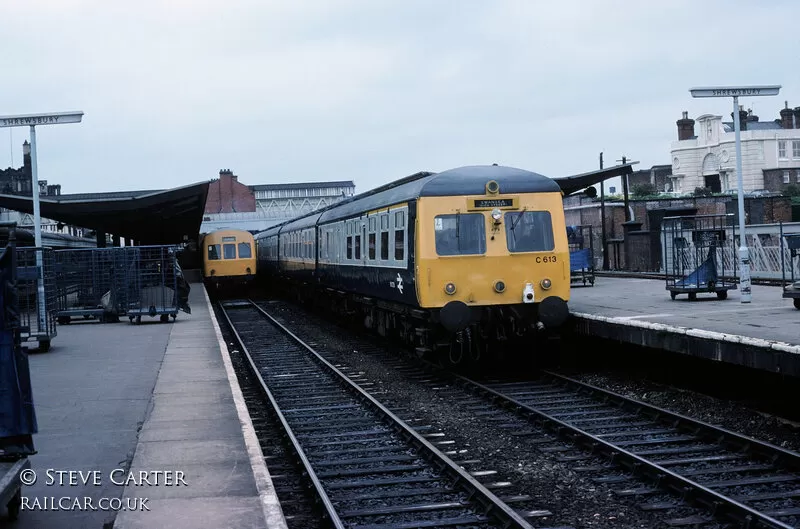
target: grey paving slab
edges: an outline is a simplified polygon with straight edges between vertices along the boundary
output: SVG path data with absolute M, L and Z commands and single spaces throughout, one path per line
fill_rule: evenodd
M 148 421 L 143 427 L 139 435 L 139 442 L 168 441 L 180 441 L 189 440 L 193 441 L 204 440 L 222 440 L 226 439 L 237 440 L 241 435 L 238 418 L 234 417 L 223 417 L 219 418 L 210 418 L 176 421 Z
M 155 528 L 188 529 L 218 529 L 225 528 L 248 529 L 262 529 L 266 526 L 261 511 L 261 504 L 258 497 L 224 497 L 220 498 L 163 499 L 147 501 L 149 511 L 120 513 L 115 522 L 114 529 L 151 529 Z
M 727 300 L 719 300 L 713 295 L 698 294 L 697 301 L 690 301 L 684 296 L 671 300 L 664 281 L 652 279 L 598 277 L 594 287 L 572 289 L 570 311 L 599 315 L 614 318 L 620 321 L 637 320 L 722 333 L 737 334 L 760 339 L 785 342 L 800 345 L 800 312 L 793 308 L 791 299 L 782 299 L 780 287 L 752 285 L 752 303 L 742 304 L 738 290 L 730 291 Z

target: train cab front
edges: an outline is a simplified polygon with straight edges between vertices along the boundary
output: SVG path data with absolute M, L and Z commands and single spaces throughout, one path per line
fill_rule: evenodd
M 419 203 L 417 244 L 419 297 L 422 306 L 430 308 L 443 328 L 452 333 L 463 332 L 473 325 L 500 338 L 545 330 L 558 330 L 569 318 L 568 304 L 570 291 L 569 256 L 560 192 L 508 195 L 488 193 L 488 197 L 471 196 L 427 197 Z

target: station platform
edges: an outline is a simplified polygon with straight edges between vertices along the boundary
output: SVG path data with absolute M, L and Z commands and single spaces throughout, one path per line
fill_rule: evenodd
M 286 526 L 235 375 L 232 368 L 202 283 L 193 283 L 188 301 L 193 314 L 180 313 L 174 323 L 160 323 L 158 318 L 143 318 L 141 326 L 130 324 L 127 319 L 111 325 L 89 321 L 60 326 L 49 352 L 29 354 L 33 392 L 39 431 L 33 436 L 37 453 L 29 458 L 37 477 L 35 484 L 22 487 L 23 505 L 17 521 L 6 525 L 5 512 L 0 519 L 0 527 L 29 528 L 210 528 L 282 528 Z
M 718 300 L 715 294 L 698 294 L 696 300 L 690 301 L 684 293 L 672 301 L 664 280 L 597 276 L 593 287 L 573 287 L 569 305 L 573 318 L 575 331 L 581 335 L 611 339 L 690 355 L 791 376 L 800 376 L 800 311 L 794 308 L 791 299 L 783 299 L 780 287 L 752 285 L 751 303 L 742 303 L 738 289 L 729 291 L 727 300 Z

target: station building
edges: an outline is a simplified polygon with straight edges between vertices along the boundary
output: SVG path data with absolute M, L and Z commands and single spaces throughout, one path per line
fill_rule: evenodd
M 682 118 L 677 121 L 679 139 L 671 144 L 672 173 L 668 178 L 669 185 L 674 192 L 691 193 L 697 188 L 707 188 L 716 193 L 726 193 L 738 190 L 736 169 L 735 134 L 733 121 L 723 123 L 722 116 L 707 114 L 691 119 L 685 111 Z M 750 110 L 746 111 L 740 106 L 740 122 L 743 187 L 745 193 L 767 194 L 785 192 L 790 185 L 800 185 L 800 107 L 790 108 L 787 101 L 779 119 L 763 122 Z
M 355 192 L 355 184 L 351 181 L 341 181 L 246 185 L 238 181 L 238 177 L 229 169 L 222 169 L 219 174 L 219 178 L 210 183 L 204 216 L 199 232 L 207 233 L 215 229 L 230 228 L 240 229 L 257 232 L 279 223 L 313 211 L 353 196 Z

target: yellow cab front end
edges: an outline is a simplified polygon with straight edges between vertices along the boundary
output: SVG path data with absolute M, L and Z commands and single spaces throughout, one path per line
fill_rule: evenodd
M 441 323 L 450 331 L 458 331 L 477 319 L 485 318 L 489 311 L 496 308 L 507 318 L 512 318 L 529 326 L 560 327 L 568 317 L 567 303 L 570 295 L 570 276 L 569 253 L 561 192 L 507 194 L 493 194 L 491 181 L 485 195 L 463 196 L 421 197 L 417 205 L 416 268 L 418 297 L 421 307 L 439 310 Z

